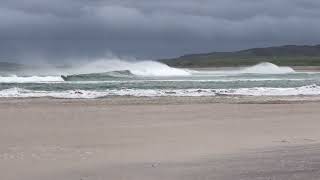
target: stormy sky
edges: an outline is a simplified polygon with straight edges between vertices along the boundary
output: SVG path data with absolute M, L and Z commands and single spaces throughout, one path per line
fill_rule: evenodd
M 115 55 L 126 57 L 135 57 L 139 59 L 150 59 L 179 56 L 185 54 L 218 51 L 229 51 L 248 48 L 290 44 L 320 44 L 320 0 L 314 0 L 171 0 L 43 0 L 0 0 L 0 61 L 26 61 L 32 58 L 57 62 L 69 59 L 92 59 L 99 58 L 111 53 Z

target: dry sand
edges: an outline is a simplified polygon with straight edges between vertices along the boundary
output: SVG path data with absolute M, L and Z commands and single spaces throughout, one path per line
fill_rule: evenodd
M 170 98 L 115 98 L 99 100 L 68 100 L 46 99 L 0 99 L 0 180 L 110 180 L 132 179 L 136 180 L 213 179 L 229 180 L 234 179 L 283 179 L 287 180 L 302 179 L 320 179 L 320 117 L 320 102 L 303 102 L 294 100 L 289 103 L 282 101 L 258 101 L 250 101 L 244 97 L 240 100 L 221 99 L 191 98 L 174 99 Z

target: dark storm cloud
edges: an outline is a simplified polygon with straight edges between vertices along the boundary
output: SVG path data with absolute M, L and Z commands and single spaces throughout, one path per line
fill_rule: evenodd
M 265 46 L 285 44 L 309 44 L 320 43 L 320 2 L 316 0 L 228 0 L 221 1 L 211 0 L 164 0 L 160 1 L 146 0 L 111 0 L 107 1 L 99 0 L 31 0 L 26 1 L 14 0 L 1 0 L 0 13 L 0 58 L 20 60 L 26 57 L 43 58 L 57 61 L 67 59 L 95 58 L 104 56 L 108 51 L 119 55 L 141 57 L 160 57 L 173 56 L 188 53 L 238 49 L 259 46 Z

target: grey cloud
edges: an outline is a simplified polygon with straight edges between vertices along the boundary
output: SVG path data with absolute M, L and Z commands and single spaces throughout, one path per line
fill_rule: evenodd
M 0 10 L 0 59 L 22 60 L 27 56 L 36 56 L 53 61 L 60 61 L 66 59 L 96 58 L 104 56 L 108 51 L 119 55 L 128 56 L 134 56 L 138 58 L 153 58 L 175 56 L 187 53 L 240 49 L 258 46 L 266 46 L 286 44 L 314 44 L 320 42 L 318 34 L 320 30 L 320 2 L 316 0 L 226 0 L 222 1 L 210 0 L 164 0 L 160 1 L 150 0 L 111 0 L 107 1 L 99 0 L 31 0 L 23 2 L 16 0 L 2 0 Z

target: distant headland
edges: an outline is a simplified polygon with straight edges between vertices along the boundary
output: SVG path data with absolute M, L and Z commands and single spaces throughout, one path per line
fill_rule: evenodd
M 320 66 L 320 45 L 308 46 L 310 45 L 285 45 L 287 46 L 282 46 L 262 48 L 256 48 L 238 51 L 230 52 L 216 52 L 201 54 L 195 54 L 185 55 L 177 58 L 167 59 L 162 59 L 158 61 L 174 67 L 194 68 L 209 67 L 227 67 L 248 66 L 256 64 L 262 62 L 268 62 L 282 66 Z

